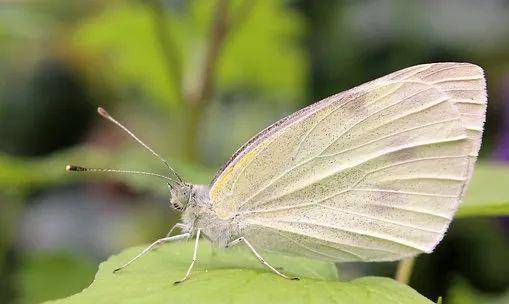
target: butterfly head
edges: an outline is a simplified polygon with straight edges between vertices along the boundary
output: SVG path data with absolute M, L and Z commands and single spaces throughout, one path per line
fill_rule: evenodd
M 180 183 L 174 184 L 168 183 L 169 188 L 170 192 L 170 207 L 178 211 L 182 211 L 186 208 L 190 201 L 192 193 L 192 185 L 184 183 Z

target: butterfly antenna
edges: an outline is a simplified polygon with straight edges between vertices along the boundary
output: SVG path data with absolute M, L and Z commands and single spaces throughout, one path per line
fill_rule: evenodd
M 113 169 L 97 168 L 86 168 L 81 166 L 71 165 L 67 165 L 66 167 L 66 171 L 71 172 L 106 172 L 110 173 L 131 174 L 140 175 L 151 176 L 161 178 L 175 183 L 179 183 L 177 181 L 167 176 L 165 176 L 160 174 L 149 172 L 140 171 L 126 170 Z
M 166 166 L 177 178 L 180 184 L 184 183 L 183 182 L 183 181 L 176 171 L 174 170 L 166 160 L 140 139 L 131 131 L 126 127 L 115 119 L 105 110 L 101 107 L 98 107 L 97 111 L 101 116 L 110 121 L 119 127 L 123 130 L 139 143 L 141 145 L 155 156 L 161 160 Z

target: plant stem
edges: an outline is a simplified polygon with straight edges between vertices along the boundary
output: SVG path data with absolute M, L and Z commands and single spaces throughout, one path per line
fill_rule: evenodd
M 413 267 L 415 262 L 415 258 L 410 258 L 402 260 L 398 263 L 395 278 L 397 282 L 403 283 L 408 285 L 409 282 L 411 278 Z
M 176 91 L 177 103 L 180 104 L 184 103 L 183 88 L 183 74 L 181 61 L 182 61 L 176 42 L 168 28 L 167 18 L 167 14 L 163 4 L 160 0 L 151 0 L 146 2 L 151 9 L 153 16 L 154 27 L 163 55 L 169 80 L 173 82 Z
M 228 10 L 229 0 L 218 0 L 216 5 L 208 43 L 202 70 L 198 75 L 200 77 L 196 91 L 192 92 L 187 99 L 188 105 L 185 149 L 185 153 L 189 161 L 196 161 L 198 158 L 198 148 L 197 141 L 199 133 L 199 125 L 203 119 L 203 115 L 207 105 L 211 102 L 214 92 L 214 87 L 217 62 L 221 48 L 224 42 L 228 32 Z
M 229 0 L 218 0 L 216 7 L 206 54 L 205 55 L 202 73 L 200 74 L 201 79 L 197 94 L 195 95 L 196 100 L 191 99 L 190 102 L 194 102 L 209 103 L 213 94 L 213 86 L 215 78 L 215 69 L 217 65 L 217 60 L 219 56 L 220 50 L 224 42 L 228 32 L 228 8 Z
M 187 94 L 183 85 L 183 74 L 181 62 L 176 43 L 168 30 L 164 5 L 160 0 L 150 0 L 148 2 L 153 12 L 154 20 L 154 24 L 161 47 L 166 63 L 168 75 L 175 85 L 177 92 L 178 103 L 186 105 L 186 133 L 184 145 L 184 150 L 186 157 L 189 161 L 198 161 L 198 146 L 197 141 L 199 133 L 199 125 L 203 119 L 203 115 L 208 104 L 212 101 L 214 93 L 214 87 L 217 64 L 221 49 L 229 33 L 232 23 L 237 29 L 239 23 L 243 21 L 253 6 L 253 0 L 245 0 L 236 17 L 232 21 L 229 15 L 229 0 L 217 0 L 208 41 L 204 58 L 202 69 L 198 74 L 199 78 L 197 82 L 196 90 L 192 91 Z

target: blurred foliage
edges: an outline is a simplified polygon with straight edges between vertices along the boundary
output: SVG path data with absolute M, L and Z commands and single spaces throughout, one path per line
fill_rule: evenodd
M 243 16 L 244 2 L 252 1 L 234 1 L 230 8 L 235 24 L 220 55 L 217 68 L 217 81 L 220 92 L 245 90 L 255 91 L 264 96 L 275 96 L 283 94 L 285 100 L 291 101 L 301 95 L 305 89 L 306 72 L 305 53 L 296 43 L 303 32 L 303 19 L 284 6 L 284 1 L 255 1 L 248 15 Z M 108 72 L 106 76 L 113 82 L 121 82 L 134 85 L 140 89 L 154 101 L 167 108 L 180 102 L 176 94 L 180 90 L 167 74 L 175 71 L 168 71 L 160 45 L 154 29 L 155 25 L 150 5 L 139 2 L 113 2 L 100 14 L 86 19 L 79 25 L 73 35 L 74 47 L 94 58 L 93 66 L 100 66 L 99 70 L 93 69 L 94 76 L 99 71 Z M 212 13 L 215 1 L 204 1 L 175 2 L 165 2 L 168 17 L 166 21 L 168 30 L 179 55 L 184 76 L 184 91 L 190 90 L 200 76 L 195 74 L 200 69 L 209 33 Z
M 11 299 L 15 296 L 15 292 L 13 274 L 16 269 L 16 260 L 17 258 L 15 249 L 10 246 L 16 234 L 17 224 L 21 216 L 23 204 L 19 198 L 11 197 L 0 192 L 0 302 Z
M 509 290 L 501 295 L 492 295 L 483 293 L 476 290 L 469 284 L 465 281 L 461 279 L 456 279 L 456 281 L 452 288 L 449 291 L 447 297 L 447 303 L 450 304 L 505 304 L 509 303 Z
M 509 166 L 502 164 L 491 164 L 481 163 L 476 165 L 473 177 L 466 194 L 464 201 L 461 205 L 456 215 L 457 218 L 472 216 L 500 216 L 509 215 L 509 192 L 506 188 L 509 181 Z
M 212 100 L 207 97 L 196 97 L 210 94 L 211 99 L 225 99 L 225 96 L 237 95 L 242 102 L 263 101 L 288 105 L 300 100 L 306 92 L 307 62 L 304 50 L 299 43 L 304 33 L 304 21 L 301 15 L 289 8 L 284 1 L 258 1 L 244 0 L 232 1 L 227 8 L 229 18 L 225 40 L 220 42 L 218 58 L 211 58 L 213 63 L 207 69 L 212 41 L 216 1 L 189 1 L 179 2 L 153 0 L 149 1 L 116 1 L 105 5 L 101 13 L 85 18 L 76 24 L 69 38 L 75 58 L 86 62 L 81 64 L 91 83 L 109 84 L 117 98 L 125 102 L 149 102 L 161 109 L 172 122 L 172 128 L 165 130 L 178 144 L 171 149 L 182 158 L 195 162 L 217 158 L 213 153 L 206 153 L 200 149 L 210 136 L 204 135 L 208 121 L 213 121 L 216 127 L 229 113 L 216 112 L 212 118 L 208 110 Z M 200 91 L 206 86 L 205 73 L 211 69 L 212 90 Z M 226 139 L 218 133 L 214 133 L 210 140 L 226 144 Z
M 95 262 L 73 255 L 62 253 L 58 254 L 54 253 L 49 254 L 39 253 L 24 257 L 17 274 L 17 291 L 20 296 L 17 303 L 24 304 L 40 303 L 47 300 L 64 297 L 80 291 L 92 282 L 96 268 Z
M 308 17 L 310 34 L 308 38 L 311 67 L 311 88 L 313 96 L 321 98 L 381 76 L 393 71 L 420 63 L 446 61 L 465 61 L 477 63 L 488 71 L 488 91 L 496 86 L 492 81 L 509 68 L 509 35 L 508 6 L 502 1 L 486 1 L 482 2 L 457 0 L 441 1 L 411 1 L 403 0 L 381 1 L 343 1 L 326 0 L 322 1 L 300 1 L 304 12 Z
M 99 174 L 95 177 L 65 172 L 66 163 L 87 163 L 98 167 L 137 168 L 144 170 L 161 171 L 161 165 L 156 161 L 150 163 L 145 160 L 150 157 L 138 147 L 121 149 L 117 152 L 91 147 L 89 148 L 79 148 L 66 150 L 41 159 L 14 157 L 0 153 L 0 187 L 4 187 L 2 192 L 12 195 L 25 196 L 36 190 L 61 184 L 70 183 L 80 180 L 103 178 L 103 180 L 112 178 L 111 176 Z M 215 169 L 209 169 L 202 166 L 176 161 L 171 164 L 188 180 L 198 183 L 209 183 Z M 152 190 L 160 193 L 167 193 L 167 187 L 164 181 L 159 182 L 150 177 L 127 175 L 117 175 L 116 179 L 129 183 L 133 188 L 142 191 Z
M 447 301 L 448 288 L 454 283 L 452 279 L 456 276 L 462 276 L 479 289 L 485 292 L 496 293 L 504 292 L 509 285 L 509 265 L 507 261 L 509 249 L 509 245 L 502 220 L 494 220 L 490 218 L 485 217 L 481 218 L 465 218 L 454 220 L 449 229 L 444 239 L 437 247 L 432 254 L 421 255 L 417 258 L 410 285 L 431 300 L 443 295 Z
M 332 264 L 300 258 L 267 255 L 267 259 L 278 267 L 283 267 L 284 271 L 302 275 L 300 281 L 285 280 L 271 273 L 263 267 L 249 251 L 239 249 L 227 251 L 212 252 L 209 243 L 204 241 L 200 245 L 197 264 L 189 280 L 175 287 L 171 282 L 180 279 L 188 267 L 193 248 L 193 242 L 180 242 L 164 246 L 117 274 L 113 274 L 112 270 L 139 252 L 143 247 L 131 248 L 113 257 L 99 266 L 99 271 L 93 284 L 82 292 L 69 298 L 51 303 L 107 303 L 123 301 L 133 301 L 147 303 L 159 303 L 163 301 L 170 301 L 180 303 L 308 303 L 372 303 L 432 303 L 407 286 L 387 278 L 367 277 L 349 282 L 336 282 L 336 271 Z
M 5 90 L 0 95 L 4 102 L 0 103 L 0 119 L 1 123 L 0 134 L 0 150 L 10 154 L 34 156 L 44 155 L 60 148 L 81 142 L 89 127 L 93 110 L 89 103 L 91 98 L 83 79 L 66 64 L 57 60 L 46 60 L 37 66 L 31 79 L 26 80 L 15 77 L 6 77 L 4 85 L 20 89 L 16 90 Z M 58 132 L 48 132 L 48 130 L 61 130 Z

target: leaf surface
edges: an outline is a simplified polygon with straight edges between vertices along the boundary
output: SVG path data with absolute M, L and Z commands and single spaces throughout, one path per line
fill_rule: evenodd
M 267 254 L 266 257 L 274 266 L 283 267 L 285 272 L 294 274 L 298 273 L 301 277 L 301 281 L 291 281 L 283 279 L 271 273 L 264 268 L 246 251 L 239 248 L 228 251 L 213 250 L 207 242 L 203 241 L 200 245 L 197 264 L 189 280 L 177 286 L 171 284 L 184 274 L 190 262 L 193 242 L 182 242 L 163 246 L 117 274 L 113 274 L 112 270 L 128 260 L 144 248 L 140 247 L 131 248 L 112 257 L 100 265 L 99 270 L 92 285 L 80 293 L 65 299 L 54 301 L 53 303 L 211 303 L 371 303 L 381 304 L 386 303 L 433 303 L 412 289 L 389 278 L 375 277 L 366 277 L 347 282 L 339 282 L 336 278 L 336 271 L 332 264 L 299 258 L 279 256 Z
M 471 183 L 467 191 L 464 202 L 461 205 L 455 217 L 489 216 L 500 216 L 509 215 L 509 165 L 490 163 L 492 164 L 481 163 L 476 166 Z

